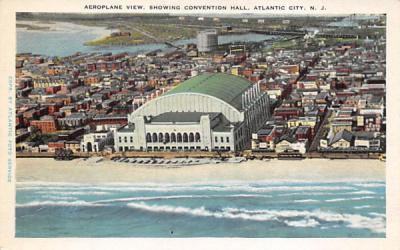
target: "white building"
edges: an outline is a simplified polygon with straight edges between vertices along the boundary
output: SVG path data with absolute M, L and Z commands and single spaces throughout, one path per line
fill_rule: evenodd
M 104 131 L 98 131 L 87 134 L 85 134 L 82 141 L 81 142 L 80 149 L 81 147 L 81 152 L 98 152 L 103 151 L 106 145 L 111 145 L 113 144 L 115 129 L 114 130 Z
M 254 84 L 241 77 L 219 73 L 215 74 L 206 73 L 192 78 L 182 83 L 159 97 L 148 102 L 128 116 L 128 125 L 118 130 L 115 134 L 115 151 L 144 150 L 150 151 L 187 150 L 225 150 L 230 151 L 241 150 L 250 146 L 250 135 L 262 126 L 269 116 L 269 102 L 267 94 L 261 92 L 258 84 Z
M 215 49 L 218 45 L 218 38 L 217 31 L 212 29 L 208 29 L 210 30 L 206 30 L 200 31 L 197 35 L 197 47 L 199 52 L 209 52 Z

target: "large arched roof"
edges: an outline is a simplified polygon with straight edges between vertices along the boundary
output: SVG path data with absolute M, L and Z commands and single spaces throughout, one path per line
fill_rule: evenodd
M 237 76 L 220 73 L 204 73 L 181 83 L 177 86 L 171 90 L 164 94 L 164 96 L 168 95 L 184 93 L 198 93 L 212 96 L 222 100 L 228 103 L 234 107 L 240 109 L 242 105 L 242 101 L 241 94 L 247 89 L 251 86 L 251 82 L 243 78 Z

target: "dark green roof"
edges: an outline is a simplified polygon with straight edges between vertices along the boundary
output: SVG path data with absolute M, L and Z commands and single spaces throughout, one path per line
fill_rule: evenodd
M 226 74 L 222 73 L 204 73 L 181 83 L 177 86 L 171 90 L 164 94 L 165 95 L 177 94 L 184 93 L 198 93 L 213 96 L 226 102 L 238 109 L 242 108 L 241 107 L 241 94 L 247 89 L 251 86 L 251 82 L 241 77 Z

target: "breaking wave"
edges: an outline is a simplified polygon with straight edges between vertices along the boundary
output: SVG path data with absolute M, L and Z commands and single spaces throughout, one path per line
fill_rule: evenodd
M 303 199 L 301 200 L 295 200 L 292 202 L 297 203 L 316 203 L 320 201 L 313 199 Z
M 269 195 L 247 194 L 233 194 L 231 195 L 182 195 L 160 196 L 156 196 L 134 197 L 120 198 L 114 199 L 98 200 L 94 202 L 97 203 L 102 203 L 117 202 L 138 201 L 162 200 L 177 199 L 203 199 L 224 198 L 266 198 L 273 197 Z
M 81 200 L 76 200 L 78 201 L 69 201 L 71 202 L 65 201 L 34 201 L 26 203 L 20 204 L 16 204 L 16 207 L 27 207 L 46 206 L 85 206 L 89 207 L 96 206 L 103 206 L 100 204 L 94 204 L 94 203 Z
M 353 185 L 355 186 L 367 188 L 373 188 L 382 187 L 386 187 L 386 184 L 384 183 L 357 183 Z
M 80 192 L 87 190 L 87 192 L 113 192 L 111 191 L 124 192 L 148 191 L 159 192 L 173 192 L 196 191 L 218 191 L 253 192 L 258 193 L 280 191 L 351 191 L 357 189 L 353 187 L 335 186 L 325 186 L 321 185 L 311 186 L 261 186 L 243 185 L 221 186 L 194 186 L 188 185 L 190 186 L 74 186 L 68 187 L 60 186 L 20 187 L 18 189 L 19 191 L 28 190 L 38 190 L 38 193 L 46 193 L 61 194 L 59 192 L 65 193 Z
M 296 227 L 314 227 L 318 225 L 322 222 L 333 222 L 346 223 L 349 228 L 367 229 L 377 233 L 385 233 L 385 220 L 382 216 L 372 217 L 363 216 L 358 214 L 343 214 L 318 210 L 311 211 L 289 210 L 252 210 L 233 208 L 224 208 L 219 211 L 213 211 L 209 210 L 204 207 L 192 208 L 178 206 L 162 205 L 150 205 L 143 202 L 138 203 L 128 203 L 128 207 L 156 213 L 165 213 L 182 214 L 203 217 L 210 217 L 228 219 L 237 219 L 257 221 L 274 221 L 284 223 L 289 226 Z
M 339 198 L 333 199 L 324 200 L 327 202 L 333 202 L 350 201 L 363 200 L 370 199 L 374 199 L 377 197 L 369 196 L 364 196 L 362 197 L 343 198 Z
M 54 195 L 105 195 L 110 194 L 110 192 L 94 191 L 40 191 L 35 193 L 39 194 Z

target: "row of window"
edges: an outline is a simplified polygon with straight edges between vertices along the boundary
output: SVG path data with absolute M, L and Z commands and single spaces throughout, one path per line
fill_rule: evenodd
M 127 143 L 128 141 L 128 137 L 126 137 L 127 136 L 123 137 L 119 136 L 118 141 L 119 139 L 119 143 L 122 143 L 122 138 L 124 139 L 124 143 Z M 129 139 L 130 137 L 130 142 L 133 143 L 133 136 L 130 136 Z
M 176 147 L 168 147 L 170 146 L 164 147 L 160 147 L 154 146 L 156 147 L 147 147 L 148 151 L 156 151 L 173 150 L 171 151 L 179 150 L 177 151 L 184 150 L 201 150 L 201 147 L 199 146 L 193 147 L 195 146 L 187 147 L 189 146 L 181 147 L 182 146 Z
M 193 147 L 195 146 L 188 147 L 188 146 L 181 147 L 183 146 L 175 147 L 168 147 L 170 146 L 165 147 L 161 146 L 161 147 L 154 146 L 156 147 L 147 147 L 147 151 L 180 151 L 184 150 L 183 151 L 202 150 L 200 146 Z M 231 149 L 231 147 L 227 146 L 228 147 L 221 146 L 223 147 L 214 147 L 214 149 L 212 150 L 218 151 L 222 150 L 223 151 L 230 151 Z M 133 147 L 119 147 L 119 151 L 133 151 L 136 149 Z M 140 151 L 144 150 L 143 149 L 141 146 Z M 208 151 L 208 148 L 204 149 Z
M 175 151 L 179 150 L 177 151 L 186 150 L 184 151 L 191 150 L 201 150 L 201 147 L 199 146 L 193 147 L 195 146 L 187 147 L 189 146 L 181 147 L 182 146 L 177 147 L 173 146 L 173 147 L 166 146 L 168 147 L 162 147 L 164 146 L 159 147 L 155 146 L 156 147 L 147 147 L 147 151 L 163 151 L 165 150 L 170 151 L 168 150 Z M 135 149 L 133 146 L 129 147 L 125 146 L 125 147 L 120 146 L 119 149 L 119 151 L 134 151 Z M 140 151 L 143 151 L 143 147 L 140 147 Z M 207 146 L 205 150 L 208 150 Z
M 201 138 L 200 133 L 188 133 L 190 134 L 185 133 L 181 134 L 182 133 L 176 133 L 178 134 L 173 133 L 169 134 L 170 133 L 164 133 L 166 134 L 161 133 L 157 134 L 158 133 L 152 133 L 154 134 L 147 133 L 146 136 L 146 142 L 150 143 L 153 142 L 153 143 L 158 142 L 162 143 L 177 142 L 201 142 Z M 118 137 L 119 143 L 125 142 L 123 143 L 128 143 L 128 137 L 126 136 L 123 137 L 121 136 Z M 133 144 L 133 136 L 129 136 L 129 142 Z M 229 142 L 229 139 L 227 139 L 227 142 Z
M 154 134 L 147 133 L 146 136 L 146 142 L 160 142 L 164 143 L 175 142 L 201 142 L 201 138 L 200 133 L 196 132 L 198 133 L 171 133 L 152 133 Z
M 220 138 L 220 142 L 223 143 L 224 143 L 224 138 L 222 135 Z M 226 143 L 229 143 L 230 142 L 230 138 L 228 137 L 226 137 Z M 218 143 L 218 138 L 219 137 L 215 136 L 215 142 Z

